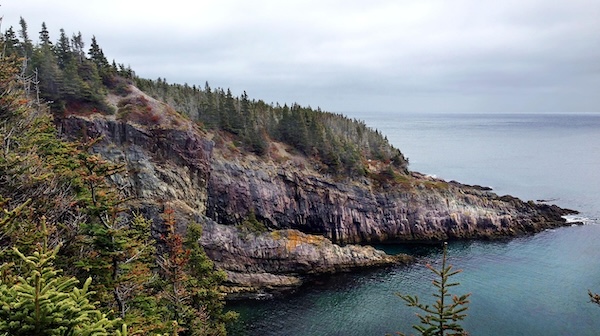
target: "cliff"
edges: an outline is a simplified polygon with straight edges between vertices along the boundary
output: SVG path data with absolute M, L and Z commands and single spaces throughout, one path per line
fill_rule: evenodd
M 369 175 L 355 180 L 336 178 L 317 172 L 311 161 L 278 143 L 271 143 L 269 154 L 260 157 L 241 151 L 225 133 L 216 135 L 203 131 L 191 121 L 181 117 L 168 106 L 131 87 L 127 96 L 109 96 L 108 102 L 118 111 L 113 115 L 88 114 L 84 115 L 71 114 L 60 119 L 59 126 L 63 133 L 72 139 L 102 138 L 93 149 L 108 160 L 126 165 L 126 172 L 115 176 L 112 181 L 132 198 L 131 205 L 158 223 L 165 204 L 175 209 L 182 232 L 190 221 L 200 222 L 204 227 L 202 243 L 209 256 L 222 268 L 228 272 L 231 292 L 240 293 L 263 290 L 269 291 L 296 286 L 301 283 L 305 275 L 342 271 L 364 267 L 388 265 L 408 260 L 389 256 L 368 246 L 351 245 L 375 242 L 424 241 L 455 239 L 508 237 L 534 232 L 566 224 L 561 216 L 571 212 L 555 206 L 522 201 L 509 196 L 500 197 L 488 189 L 439 180 L 416 173 L 392 175 L 384 180 L 377 180 L 385 171 L 380 163 L 369 164 Z M 261 227 L 259 231 L 248 231 L 243 224 L 253 217 Z M 154 235 L 159 236 L 159 225 L 154 226 Z
M 337 243 L 351 243 L 478 238 L 491 238 L 513 236 L 540 231 L 546 228 L 564 225 L 565 221 L 561 216 L 570 212 L 555 206 L 527 202 L 508 196 L 501 197 L 485 188 L 444 181 L 415 173 L 403 177 L 402 183 L 386 188 L 378 188 L 368 179 L 337 182 L 303 168 L 291 159 L 279 165 L 249 157 L 234 161 L 225 159 L 221 156 L 212 162 L 208 188 L 207 214 L 221 223 L 235 223 L 245 214 L 252 212 L 271 229 L 293 228 L 308 233 L 322 235 Z

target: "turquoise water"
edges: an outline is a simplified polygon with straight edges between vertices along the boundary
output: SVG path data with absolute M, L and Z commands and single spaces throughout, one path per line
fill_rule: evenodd
M 526 199 L 549 199 L 561 206 L 577 209 L 588 219 L 586 225 L 549 230 L 536 235 L 499 242 L 456 242 L 449 245 L 449 262 L 464 271 L 455 277 L 462 284 L 454 290 L 457 294 L 472 293 L 470 308 L 464 325 L 471 335 L 600 335 L 600 307 L 588 303 L 587 289 L 600 291 L 600 144 L 600 114 L 406 115 L 366 114 L 355 116 L 381 131 L 410 158 L 411 169 L 467 183 L 491 186 L 500 194 L 510 194 Z M 241 313 L 241 320 L 231 328 L 231 335 L 383 335 L 397 331 L 411 332 L 411 325 L 417 323 L 414 310 L 405 306 L 393 293 L 417 294 L 427 300 L 432 292 L 431 273 L 423 265 L 439 262 L 440 249 L 432 246 L 384 246 L 391 253 L 401 251 L 415 255 L 420 262 L 409 267 L 396 267 L 325 277 L 289 296 L 268 301 L 236 303 L 230 306 Z

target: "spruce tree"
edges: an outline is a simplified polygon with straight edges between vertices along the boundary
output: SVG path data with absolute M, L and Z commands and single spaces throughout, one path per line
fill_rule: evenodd
M 70 41 L 66 34 L 64 29 L 62 27 L 60 30 L 60 36 L 55 48 L 55 50 L 58 60 L 58 64 L 63 70 L 71 60 L 73 58 L 73 54 Z
M 95 37 L 96 36 L 93 36 L 90 48 L 88 52 L 90 58 L 101 72 L 109 67 L 109 65 L 108 61 L 105 56 L 102 49 L 99 46 Z
M 0 282 L 0 335 L 34 335 L 38 336 L 49 335 L 73 336 L 78 335 L 94 335 L 98 336 L 111 334 L 122 335 L 121 331 L 114 331 L 115 327 L 119 322 L 115 320 L 110 320 L 95 307 L 95 303 L 90 301 L 90 296 L 94 293 L 89 290 L 91 278 L 87 279 L 81 288 L 76 287 L 78 280 L 73 277 L 65 277 L 60 275 L 61 271 L 54 268 L 53 262 L 60 248 L 59 244 L 53 249 L 48 248 L 48 233 L 44 219 L 41 224 L 41 230 L 45 238 L 38 250 L 27 257 L 14 246 L 13 250 L 18 259 L 15 263 L 2 265 L 2 271 L 13 268 L 23 274 L 15 277 L 1 277 Z M 126 327 L 121 329 L 126 332 Z
M 41 31 L 39 32 L 40 36 L 40 42 L 42 46 L 52 45 L 52 43 L 50 40 L 49 32 L 45 23 L 46 22 L 42 22 Z
M 440 336 L 449 335 L 454 336 L 467 335 L 462 327 L 458 322 L 463 320 L 467 316 L 464 312 L 468 309 L 467 305 L 470 294 L 466 294 L 459 296 L 449 294 L 449 287 L 457 286 L 461 283 L 455 282 L 449 282 L 451 277 L 461 272 L 461 270 L 453 270 L 451 265 L 447 265 L 447 243 L 444 242 L 443 248 L 442 265 L 440 270 L 436 269 L 430 265 L 426 266 L 437 276 L 432 282 L 437 289 L 433 296 L 436 300 L 432 306 L 422 303 L 417 296 L 397 294 L 400 298 L 404 300 L 409 307 L 415 307 L 424 313 L 424 315 L 416 313 L 422 325 L 415 325 L 412 327 L 422 335 L 427 336 Z
M 28 26 L 26 22 L 23 17 L 20 17 L 19 24 L 21 28 L 19 31 L 19 35 L 20 35 L 22 41 L 21 45 L 22 49 L 22 54 L 20 55 L 24 57 L 27 59 L 31 57 L 33 52 L 33 46 L 32 42 L 29 37 L 28 30 Z
M 20 55 L 19 46 L 20 46 L 20 42 L 15 32 L 14 31 L 12 26 L 5 31 L 3 40 L 4 56 Z

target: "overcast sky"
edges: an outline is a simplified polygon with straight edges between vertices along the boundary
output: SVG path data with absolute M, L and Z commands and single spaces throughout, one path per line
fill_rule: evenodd
M 412 112 L 600 112 L 600 0 L 505 0 L 495 1 L 473 0 L 324 0 L 314 1 L 279 0 L 145 1 L 113 0 L 1 0 L 2 32 L 12 25 L 17 32 L 19 16 L 26 20 L 30 37 L 37 42 L 42 21 L 47 23 L 53 42 L 58 39 L 60 27 L 70 34 L 80 31 L 87 42 L 95 35 L 107 58 L 130 66 L 141 77 L 154 79 L 161 77 L 171 82 L 203 85 L 207 80 L 212 87 L 230 88 L 235 95 L 246 90 L 251 98 L 262 99 L 267 102 L 298 103 L 334 112 L 356 114 L 385 111 Z

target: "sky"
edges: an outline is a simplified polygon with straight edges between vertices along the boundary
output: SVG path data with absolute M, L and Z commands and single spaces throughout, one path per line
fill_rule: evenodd
M 10 26 L 17 32 L 19 18 L 23 17 L 27 23 L 30 38 L 37 42 L 42 22 L 46 23 L 53 41 L 58 40 L 60 27 L 70 35 L 81 31 L 88 49 L 94 35 L 108 59 L 131 66 L 138 76 L 152 79 L 165 78 L 172 83 L 228 88 L 237 96 L 245 90 L 251 98 L 277 103 L 296 103 L 337 113 L 354 114 L 377 112 L 459 113 L 518 112 L 600 112 L 600 0 L 509 0 L 495 1 L 473 0 L 246 0 L 147 1 L 127 0 L 0 0 L 3 32 Z

